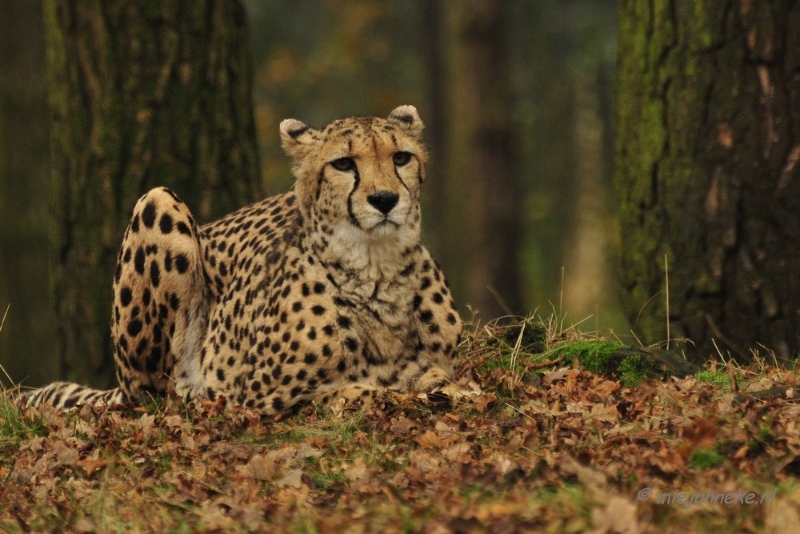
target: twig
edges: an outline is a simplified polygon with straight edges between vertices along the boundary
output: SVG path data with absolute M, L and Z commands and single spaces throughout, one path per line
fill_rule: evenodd
M 630 330 L 630 331 L 633 336 L 642 348 L 643 347 L 644 347 L 643 343 L 641 341 L 635 333 L 633 329 Z
M 508 403 L 506 403 L 506 406 L 526 417 L 529 419 L 534 420 L 534 418 L 527 414 L 519 408 Z
M 669 350 L 670 346 L 670 332 L 669 309 L 669 289 L 668 266 L 668 258 L 667 254 L 664 255 L 665 265 L 665 282 L 666 320 L 666 350 Z
M 487 289 L 494 297 L 496 301 L 507 315 L 512 317 L 515 315 L 511 310 L 505 301 L 501 296 L 496 290 L 495 288 L 488 284 Z
M 560 316 L 562 314 L 563 306 L 564 279 L 565 277 L 565 268 L 563 265 L 561 268 L 561 278 L 560 293 L 559 310 L 558 315 Z
M 566 356 L 562 355 L 557 358 L 553 360 L 538 363 L 538 364 L 529 365 L 527 368 L 529 370 L 536 370 L 563 362 Z
M 768 389 L 755 392 L 738 395 L 732 400 L 732 405 L 736 406 L 748 401 L 748 400 L 765 401 L 772 400 L 778 398 L 786 398 L 787 387 L 777 386 Z
M 732 364 L 730 360 L 726 362 L 730 384 L 732 393 L 737 394 L 739 390 L 734 371 Z
M 10 303 L 9 303 L 4 313 L 2 321 L 0 321 L 0 331 L 2 331 L 3 326 L 5 322 L 8 312 L 10 308 Z
M 730 340 L 721 332 L 709 314 L 705 314 L 705 318 L 707 322 L 711 328 L 713 332 L 717 337 L 731 348 L 740 358 L 744 356 L 744 353 Z
M 15 386 L 14 382 L 8 373 L 2 365 L 1 363 L 0 365 L 0 369 L 6 377 L 11 385 L 11 387 L 14 387 Z M 0 386 L 2 385 L 0 382 Z
M 640 309 L 638 313 L 637 314 L 636 319 L 633 326 L 634 328 L 638 325 L 638 321 L 642 313 L 647 305 L 660 294 L 664 291 L 660 290 L 649 298 Z
M 526 325 L 523 321 L 518 338 L 514 347 L 511 354 L 509 364 L 511 369 L 512 375 L 512 389 L 515 385 L 515 382 L 517 382 L 517 374 L 514 368 L 518 359 L 518 355 L 521 348 L 521 344 Z M 521 382 L 521 372 L 518 380 Z

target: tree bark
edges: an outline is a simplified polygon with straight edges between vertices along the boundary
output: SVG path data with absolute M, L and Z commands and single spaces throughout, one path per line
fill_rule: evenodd
M 48 155 L 49 119 L 45 89 L 45 43 L 41 3 L 32 1 L 0 0 L 0 127 L 0 322 L 9 304 L 7 317 L 0 333 L 0 363 L 14 380 L 26 379 L 26 385 L 39 384 L 56 379 L 55 329 L 50 289 L 47 283 L 49 266 L 47 262 L 49 229 L 46 216 L 50 202 Z
M 508 31 L 507 6 L 503 0 L 475 0 L 462 3 L 449 3 L 449 32 L 453 41 L 449 58 L 450 110 L 448 137 L 450 144 L 448 199 L 452 206 L 461 206 L 462 216 L 448 228 L 450 258 L 457 256 L 463 268 L 454 271 L 467 273 L 464 279 L 455 278 L 456 294 L 466 295 L 465 303 L 470 305 L 484 321 L 503 315 L 521 313 L 519 250 L 521 237 L 522 201 L 516 175 L 515 133 L 506 36 Z
M 622 244 L 621 278 L 624 288 L 624 306 L 636 332 L 648 343 L 666 340 L 665 275 L 665 254 L 669 265 L 669 318 L 672 338 L 684 336 L 695 342 L 700 359 L 716 353 L 714 345 L 746 361 L 759 343 L 787 358 L 800 347 L 800 183 L 800 4 L 786 0 L 766 2 L 709 0 L 705 2 L 666 0 L 647 2 L 624 0 L 620 3 L 617 83 L 617 165 L 615 178 L 621 212 Z
M 167 185 L 186 201 L 201 222 L 213 219 L 261 196 L 251 95 L 251 62 L 244 10 L 237 0 L 166 0 L 161 2 L 46 0 L 45 5 L 50 103 L 52 112 L 52 170 L 55 194 L 54 288 L 60 343 L 61 374 L 66 378 L 101 387 L 113 384 L 114 367 L 108 330 L 111 280 L 118 247 L 136 199 L 156 185 Z

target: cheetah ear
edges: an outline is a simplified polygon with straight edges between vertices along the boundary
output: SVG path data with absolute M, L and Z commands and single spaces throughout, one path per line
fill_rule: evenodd
M 398 107 L 391 112 L 388 117 L 389 120 L 399 126 L 415 139 L 420 140 L 424 125 L 420 118 L 416 108 L 410 105 L 404 105 Z
M 295 160 L 300 159 L 307 153 L 308 149 L 317 138 L 315 130 L 301 121 L 294 119 L 285 119 L 280 124 L 280 132 L 283 148 L 286 153 Z

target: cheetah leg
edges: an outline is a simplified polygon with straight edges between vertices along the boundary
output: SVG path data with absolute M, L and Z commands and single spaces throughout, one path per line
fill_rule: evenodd
M 367 384 L 348 384 L 328 393 L 322 394 L 315 398 L 313 403 L 327 407 L 334 415 L 338 416 L 371 406 L 374 402 L 379 389 Z M 421 392 L 417 397 L 426 398 L 428 393 L 441 393 L 448 396 L 454 401 L 468 396 L 467 392 L 451 382 L 451 374 L 439 367 L 432 367 L 416 380 L 414 390 Z
M 178 393 L 183 395 L 193 382 L 201 381 L 199 353 L 208 318 L 208 291 L 204 278 L 197 227 L 186 205 L 168 189 L 158 188 L 147 192 L 137 203 L 130 223 L 125 233 L 119 254 L 113 287 L 112 338 L 120 388 L 131 399 L 142 400 L 152 394 L 165 393 L 173 377 L 179 384 Z

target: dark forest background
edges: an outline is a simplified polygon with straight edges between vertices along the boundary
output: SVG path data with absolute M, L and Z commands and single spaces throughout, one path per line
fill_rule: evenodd
M 464 317 L 484 321 L 499 315 L 561 312 L 571 323 L 586 319 L 583 327 L 627 334 L 628 327 L 619 310 L 611 258 L 617 242 L 611 196 L 612 117 L 616 11 L 614 1 L 510 1 L 501 6 L 496 34 L 490 35 L 502 49 L 508 96 L 504 119 L 514 141 L 513 160 L 496 170 L 509 176 L 486 176 L 500 184 L 515 182 L 519 190 L 516 235 L 486 236 L 493 240 L 516 239 L 518 246 L 518 276 L 500 295 L 496 288 L 470 289 L 471 243 L 480 243 L 482 228 L 470 224 L 469 184 L 458 174 L 466 159 L 456 130 L 471 127 L 457 116 L 471 113 L 462 106 L 470 99 L 458 65 L 469 45 L 463 38 L 466 13 L 455 2 L 336 0 L 308 2 L 244 1 L 252 46 L 254 112 L 259 150 L 261 187 L 266 194 L 282 193 L 292 185 L 288 161 L 279 148 L 278 123 L 292 116 L 318 126 L 346 115 L 385 115 L 398 104 L 415 104 L 426 124 L 426 140 L 431 153 L 430 179 L 424 192 L 424 240 L 450 276 Z M 47 108 L 45 32 L 41 2 L 3 0 L 0 23 L 0 294 L 2 313 L 11 304 L 0 337 L 0 362 L 14 378 L 32 386 L 65 376 L 59 362 L 51 276 L 53 188 L 49 164 L 50 117 Z M 132 203 L 121 216 L 127 219 Z
M 696 361 L 722 355 L 748 360 L 759 349 L 784 360 L 796 354 L 800 319 L 800 180 L 795 176 L 800 169 L 800 9 L 796 2 L 654 2 L 598 0 L 314 0 L 194 0 L 79 2 L 73 0 L 0 0 L 0 315 L 8 310 L 0 336 L 0 362 L 14 380 L 35 385 L 62 378 L 110 386 L 114 377 L 107 329 L 113 259 L 136 197 L 162 183 L 177 190 L 202 224 L 262 195 L 281 193 L 292 186 L 288 160 L 279 149 L 278 122 L 290 116 L 318 126 L 347 115 L 384 115 L 400 104 L 415 104 L 423 118 L 431 162 L 423 198 L 424 240 L 447 273 L 464 318 L 480 325 L 501 315 L 547 316 L 632 343 L 676 343 Z

